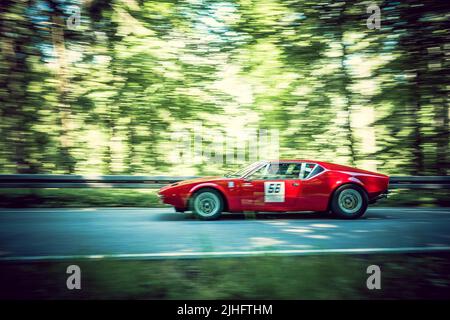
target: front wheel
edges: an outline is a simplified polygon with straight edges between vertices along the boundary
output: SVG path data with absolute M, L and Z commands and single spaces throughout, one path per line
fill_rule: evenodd
M 191 199 L 190 203 L 190 207 L 193 213 L 199 218 L 203 220 L 213 220 L 218 218 L 221 214 L 224 206 L 224 202 L 221 195 L 218 191 L 209 188 L 205 188 L 198 191 Z
M 362 187 L 355 185 L 343 185 L 334 192 L 331 204 L 331 211 L 338 217 L 344 219 L 355 219 L 360 217 L 366 212 L 368 204 L 368 197 L 365 191 Z

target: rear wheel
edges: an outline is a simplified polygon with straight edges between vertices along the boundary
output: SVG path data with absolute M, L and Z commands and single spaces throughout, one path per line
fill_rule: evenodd
M 224 202 L 222 197 L 220 193 L 214 189 L 208 188 L 203 189 L 195 193 L 190 202 L 190 208 L 194 214 L 198 217 L 203 220 L 213 220 L 218 218 L 221 214 L 223 210 L 224 206 Z
M 343 185 L 334 192 L 331 204 L 331 209 L 334 214 L 338 217 L 344 219 L 355 219 L 360 217 L 366 212 L 368 204 L 368 197 L 364 189 L 357 185 Z

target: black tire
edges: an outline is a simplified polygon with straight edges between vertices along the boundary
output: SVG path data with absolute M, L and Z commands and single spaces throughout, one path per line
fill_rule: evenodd
M 341 186 L 335 190 L 331 203 L 330 208 L 334 215 L 339 218 L 344 219 L 355 219 L 359 218 L 364 215 L 367 209 L 368 205 L 368 197 L 366 191 L 361 187 L 357 185 L 351 184 L 347 184 Z
M 224 208 L 224 201 L 221 194 L 217 190 L 210 188 L 202 188 L 193 195 L 189 202 L 189 206 L 191 211 L 193 212 L 195 216 L 202 220 L 214 220 L 219 218 Z

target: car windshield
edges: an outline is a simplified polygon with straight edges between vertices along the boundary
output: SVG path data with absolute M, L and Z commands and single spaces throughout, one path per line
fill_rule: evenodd
M 229 173 L 224 176 L 226 177 L 242 177 L 255 170 L 259 167 L 268 162 L 263 161 L 259 161 L 251 164 L 233 173 Z

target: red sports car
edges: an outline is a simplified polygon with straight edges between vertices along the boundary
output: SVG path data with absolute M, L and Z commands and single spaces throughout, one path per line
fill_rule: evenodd
M 300 211 L 331 212 L 338 217 L 346 219 L 354 219 L 362 216 L 365 212 L 368 205 L 387 195 L 389 180 L 388 176 L 381 174 L 341 165 L 318 161 L 302 160 L 280 160 L 276 161 L 258 161 L 234 173 L 227 174 L 223 177 L 206 177 L 173 183 L 160 189 L 159 194 L 163 202 L 174 206 L 177 212 L 191 211 L 200 218 L 206 220 L 217 219 L 223 211 L 232 212 L 254 211 L 259 212 L 296 212 Z

